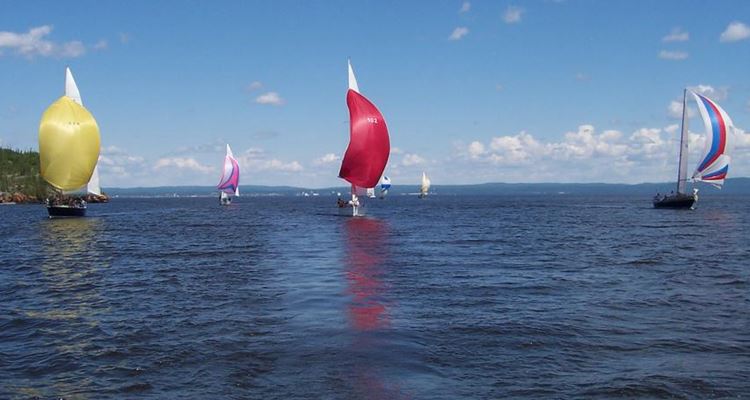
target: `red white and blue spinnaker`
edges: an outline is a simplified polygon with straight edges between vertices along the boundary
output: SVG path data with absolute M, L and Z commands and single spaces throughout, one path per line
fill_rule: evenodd
M 695 181 L 702 181 L 720 187 L 726 178 L 730 161 L 729 153 L 733 135 L 733 124 L 727 113 L 715 102 L 699 94 L 693 93 L 705 126 L 706 135 L 705 148 L 692 178 Z

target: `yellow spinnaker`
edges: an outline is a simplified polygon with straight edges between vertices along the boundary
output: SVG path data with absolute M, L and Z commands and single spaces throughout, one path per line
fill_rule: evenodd
M 40 171 L 43 178 L 52 186 L 61 190 L 74 190 L 85 186 L 89 181 L 98 159 L 100 148 L 100 138 L 98 125 L 90 112 L 67 96 L 62 96 L 45 111 L 40 122 L 39 133 Z

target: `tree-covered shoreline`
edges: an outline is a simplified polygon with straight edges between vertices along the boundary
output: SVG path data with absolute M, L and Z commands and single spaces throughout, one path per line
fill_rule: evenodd
M 41 176 L 39 169 L 40 168 L 39 153 L 32 150 L 19 150 L 0 147 L 0 203 L 7 202 L 25 203 L 30 202 L 41 202 L 50 194 L 50 190 L 48 186 Z

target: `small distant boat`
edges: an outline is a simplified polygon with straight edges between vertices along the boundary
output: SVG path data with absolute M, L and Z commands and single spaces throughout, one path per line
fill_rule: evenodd
M 367 197 L 371 199 L 376 198 L 375 189 L 376 188 L 368 188 L 366 192 Z
M 217 188 L 220 192 L 220 205 L 229 205 L 232 201 L 232 196 L 239 196 L 239 183 L 240 169 L 238 163 L 234 156 L 228 143 L 226 146 L 226 152 L 223 171 Z
M 95 119 L 83 105 L 80 94 L 70 68 L 66 68 L 65 94 L 46 109 L 41 118 L 39 130 L 40 171 L 43 178 L 57 191 L 57 195 L 46 200 L 49 217 L 83 217 L 86 213 L 86 202 L 82 197 L 72 195 L 87 191 L 88 185 L 99 194 L 98 181 L 98 173 L 94 176 L 100 150 L 100 140 L 99 129 Z
M 364 215 L 364 199 L 359 198 L 366 192 L 366 188 L 374 188 L 378 183 L 388 161 L 390 150 L 390 144 L 387 126 L 384 118 L 376 106 L 361 94 L 350 62 L 348 62 L 348 78 L 347 104 L 350 114 L 350 141 L 344 156 L 338 176 L 351 184 L 351 201 L 346 201 L 340 198 L 336 201 L 342 214 L 354 216 Z
M 382 179 L 381 178 L 380 189 L 380 199 L 384 199 L 388 193 L 389 190 L 391 186 L 391 182 L 390 178 L 384 175 Z
M 698 189 L 694 187 L 691 194 L 687 192 L 688 125 L 687 112 L 688 91 L 692 95 L 696 102 L 705 126 L 706 133 L 705 148 L 691 180 L 693 182 L 706 182 L 716 187 L 721 188 L 726 178 L 730 161 L 728 151 L 734 127 L 730 118 L 720 106 L 706 97 L 685 89 L 683 99 L 683 108 L 679 163 L 677 185 L 677 191 L 667 195 L 656 195 L 653 200 L 653 207 L 658 208 L 669 208 L 680 209 L 693 208 L 698 199 Z
M 427 177 L 425 172 L 423 172 L 421 184 L 420 189 L 419 198 L 424 198 L 428 195 L 431 184 L 431 180 Z

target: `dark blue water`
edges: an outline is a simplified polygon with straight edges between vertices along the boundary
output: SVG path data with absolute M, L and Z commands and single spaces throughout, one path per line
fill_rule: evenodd
M 653 210 L 648 199 L 562 196 L 432 197 L 422 202 L 413 197 L 396 196 L 370 206 L 371 217 L 357 219 L 335 216 L 334 198 L 241 198 L 230 207 L 220 207 L 214 198 L 150 199 L 116 199 L 107 205 L 92 205 L 86 219 L 48 220 L 42 206 L 1 206 L 0 211 L 0 398 L 219 398 L 402 399 L 528 398 L 748 398 L 750 388 L 750 197 L 703 197 L 696 211 Z

